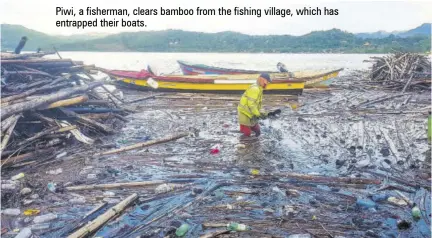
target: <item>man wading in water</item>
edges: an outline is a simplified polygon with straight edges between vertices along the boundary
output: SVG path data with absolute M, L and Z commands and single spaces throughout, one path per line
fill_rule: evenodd
M 265 119 L 269 116 L 280 112 L 280 110 L 271 113 L 261 112 L 263 91 L 269 83 L 273 82 L 272 81 L 269 74 L 264 73 L 259 76 L 256 83 L 251 85 L 244 93 L 241 98 L 237 109 L 238 111 L 238 119 L 240 126 L 240 131 L 243 133 L 242 138 L 247 138 L 251 136 L 252 130 L 257 137 L 261 134 L 260 127 L 258 123 L 258 119 Z

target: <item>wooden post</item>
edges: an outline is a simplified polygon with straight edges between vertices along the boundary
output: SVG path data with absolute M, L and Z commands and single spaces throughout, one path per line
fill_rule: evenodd
M 155 180 L 153 181 L 145 181 L 137 182 L 121 183 L 105 184 L 85 185 L 68 187 L 64 188 L 68 191 L 93 190 L 94 189 L 112 189 L 117 188 L 132 187 L 149 186 L 162 184 L 166 182 L 167 181 L 161 180 Z
M 122 152 L 130 150 L 137 149 L 152 145 L 166 142 L 178 139 L 186 136 L 190 134 L 188 133 L 184 132 L 182 133 L 155 140 L 145 142 L 141 143 L 133 144 L 135 145 L 127 146 L 122 148 L 109 151 L 96 154 L 96 156 L 103 155 L 108 155 Z
M 20 54 L 21 51 L 24 47 L 26 43 L 27 39 L 27 37 L 25 36 L 23 36 L 20 41 L 16 48 L 15 49 L 15 54 Z

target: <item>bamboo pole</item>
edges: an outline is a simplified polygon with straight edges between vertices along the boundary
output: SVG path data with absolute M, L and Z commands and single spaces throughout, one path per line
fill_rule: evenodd
M 135 145 L 127 146 L 122 148 L 109 151 L 96 154 L 96 156 L 114 154 L 126 151 L 137 149 L 145 147 L 152 145 L 163 143 L 181 138 L 186 136 L 190 134 L 188 133 L 185 132 L 170 136 L 163 138 L 154 140 L 141 143 L 133 144 Z
M 21 162 L 25 160 L 36 156 L 42 154 L 46 153 L 50 153 L 54 151 L 54 148 L 47 148 L 49 149 L 44 149 L 37 151 L 27 153 L 12 157 L 6 158 L 8 159 L 1 160 L 2 164 L 0 165 L 3 166 L 9 165 L 15 163 Z
M 70 238 L 77 238 L 86 237 L 92 233 L 96 231 L 108 221 L 115 216 L 119 214 L 139 196 L 135 193 L 134 193 L 119 203 L 115 206 L 106 211 L 106 212 L 98 217 L 87 225 L 83 227 L 69 236 L 67 237 Z
M 3 121 L 2 120 L 1 127 L 1 132 L 2 134 L 14 123 L 16 119 L 20 117 L 20 115 L 16 115 L 12 116 L 8 118 Z
M 64 112 L 67 116 L 78 118 L 79 121 L 85 124 L 88 124 L 106 133 L 110 134 L 114 133 L 113 129 L 112 129 L 105 125 L 88 118 L 84 116 L 78 114 L 70 110 L 60 107 L 60 110 Z
M 42 97 L 31 102 L 26 102 L 15 104 L 2 108 L 1 115 L 2 119 L 14 114 L 35 108 L 67 98 L 77 93 L 83 93 L 96 87 L 102 84 L 102 82 L 98 82 L 92 84 L 79 87 L 72 88 L 71 90 L 63 90 L 53 94 L 47 95 L 49 96 Z
M 139 182 L 121 183 L 105 184 L 85 185 L 68 187 L 64 188 L 68 191 L 79 191 L 83 190 L 102 189 L 111 189 L 129 187 L 139 187 L 157 185 L 165 183 L 167 181 L 161 180 L 155 180 L 153 181 L 143 181 Z
M 4 150 L 6 147 L 12 134 L 16 124 L 19 119 L 19 117 L 15 117 L 13 122 L 6 132 L 4 136 L 2 142 L 1 140 L 1 145 L 0 152 Z
M 381 184 L 381 180 L 363 178 L 359 178 L 341 177 L 328 177 L 311 175 L 294 173 L 282 173 L 278 174 L 275 174 L 275 176 L 285 177 L 292 178 L 307 180 L 317 181 L 338 182 L 348 183 L 353 184 Z
M 80 96 L 68 99 L 62 100 L 52 103 L 47 106 L 41 109 L 50 109 L 60 107 L 68 106 L 82 103 L 87 101 L 88 100 L 88 96 L 86 95 L 82 95 L 84 96 Z

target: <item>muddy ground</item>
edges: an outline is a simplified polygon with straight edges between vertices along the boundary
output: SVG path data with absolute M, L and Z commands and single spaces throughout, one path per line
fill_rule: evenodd
M 263 96 L 265 110 L 282 109 L 281 116 L 261 121 L 262 136 L 248 141 L 239 140 L 236 106 L 240 95 L 182 94 L 161 94 L 122 89 L 126 101 L 152 95 L 157 97 L 126 105 L 138 112 L 127 116 L 128 122 L 123 124 L 116 135 L 101 137 L 97 144 L 89 146 L 76 143 L 67 148 L 67 155 L 48 163 L 15 167 L 2 171 L 2 182 L 23 171 L 26 177 L 20 179 L 15 190 L 2 190 L 2 208 L 20 208 L 20 216 L 2 215 L 2 228 L 7 228 L 3 237 L 13 237 L 25 227 L 30 227 L 35 235 L 42 237 L 67 237 L 77 227 L 93 219 L 132 194 L 137 193 L 138 197 L 133 204 L 90 237 L 175 237 L 175 229 L 185 222 L 190 226 L 186 237 L 284 237 L 301 233 L 308 237 L 430 237 L 430 148 L 427 138 L 427 119 L 430 108 L 430 90 L 401 93 L 367 88 L 349 78 L 339 78 L 331 88 L 326 90 L 307 90 L 297 99 L 287 96 Z M 107 156 L 95 156 L 96 153 L 164 137 L 185 131 L 191 133 L 186 137 L 169 142 Z M 70 186 L 159 180 L 163 181 L 152 186 L 67 191 L 63 188 Z M 26 209 L 39 209 L 41 215 L 52 213 L 57 215 L 56 219 L 36 224 L 33 216 L 22 215 Z M 250 226 L 250 231 L 228 232 L 225 225 L 232 221 Z M 411 207 L 416 205 L 422 210 L 421 218 L 415 221 L 411 214 Z M 83 220 L 86 214 L 104 203 L 103 207 Z M 48 183 L 56 183 L 56 192 L 48 191 Z M 24 196 L 19 192 L 26 186 L 32 191 Z M 61 168 L 59 175 L 46 173 Z M 203 236 L 214 232 L 220 236 Z M 219 152 L 211 151 L 218 144 Z M 390 96 L 394 98 L 377 102 Z

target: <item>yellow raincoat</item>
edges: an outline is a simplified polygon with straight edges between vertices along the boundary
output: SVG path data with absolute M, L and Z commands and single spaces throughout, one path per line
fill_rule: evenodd
M 258 118 L 263 114 L 259 111 L 261 110 L 262 102 L 263 88 L 257 84 L 253 84 L 245 91 L 240 100 L 238 107 L 238 116 L 239 124 L 252 127 L 258 123 Z

